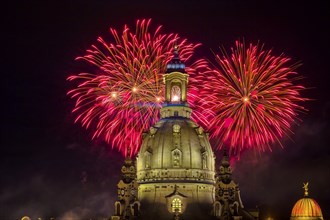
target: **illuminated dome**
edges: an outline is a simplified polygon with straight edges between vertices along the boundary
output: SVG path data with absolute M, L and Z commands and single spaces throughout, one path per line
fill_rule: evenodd
M 159 122 L 155 124 L 145 136 L 139 154 L 137 162 L 137 178 L 139 183 L 152 182 L 166 182 L 170 180 L 182 182 L 183 181 L 208 183 L 213 184 L 214 182 L 214 156 L 207 135 L 200 126 L 199 126 L 191 120 L 182 116 L 171 116 L 160 120 Z M 174 111 L 177 110 L 179 115 L 187 110 L 187 107 L 176 107 Z
M 318 204 L 315 200 L 309 197 L 308 196 L 308 183 L 306 183 L 305 185 L 304 183 L 305 194 L 304 198 L 301 199 L 296 202 L 292 210 L 290 220 L 323 220 L 323 217 L 320 206 Z

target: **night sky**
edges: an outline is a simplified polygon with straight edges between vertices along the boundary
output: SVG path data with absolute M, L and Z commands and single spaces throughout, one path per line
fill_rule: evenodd
M 2 99 L 0 181 L 0 220 L 20 219 L 24 214 L 34 218 L 81 219 L 88 217 L 110 216 L 113 211 L 113 203 L 116 198 L 116 185 L 120 177 L 119 170 L 124 157 L 101 141 L 91 141 L 91 131 L 83 129 L 79 124 L 74 124 L 74 116 L 70 112 L 75 102 L 65 94 L 74 85 L 66 80 L 69 75 L 78 73 L 85 66 L 74 59 L 95 43 L 98 36 L 110 37 L 109 27 L 121 30 L 126 23 L 133 28 L 136 20 L 143 18 L 152 18 L 153 27 L 163 25 L 163 32 L 172 32 L 177 33 L 193 42 L 202 42 L 203 46 L 195 52 L 198 56 L 212 58 L 211 49 L 216 50 L 221 46 L 229 49 L 237 39 L 244 38 L 246 42 L 265 42 L 265 48 L 273 50 L 276 55 L 283 53 L 304 64 L 296 70 L 305 77 L 301 82 L 308 88 L 303 95 L 312 99 L 303 105 L 310 111 L 300 116 L 303 122 L 293 128 L 292 140 L 284 140 L 284 149 L 275 146 L 273 153 L 266 153 L 256 157 L 253 153 L 247 152 L 234 165 L 234 180 L 240 184 L 242 200 L 247 208 L 259 207 L 262 218 L 271 216 L 277 219 L 288 219 L 294 203 L 303 196 L 302 182 L 310 181 L 310 194 L 321 206 L 325 219 L 330 219 L 330 134 L 329 113 L 330 109 L 329 88 L 329 37 L 328 30 L 330 26 L 329 10 L 324 1 L 293 2 L 228 0 L 180 1 L 118 1 L 92 0 L 86 1 L 36 1 L 3 5 L 2 46 Z

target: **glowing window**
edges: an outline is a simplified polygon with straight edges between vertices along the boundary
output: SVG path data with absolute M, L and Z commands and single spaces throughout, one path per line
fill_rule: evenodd
M 174 85 L 171 89 L 171 101 L 173 102 L 177 102 L 181 101 L 181 91 L 180 87 L 175 85 L 175 87 Z
M 173 132 L 175 133 L 179 133 L 180 131 L 180 127 L 181 129 L 180 125 L 176 124 L 174 124 L 173 127 Z
M 182 201 L 178 198 L 174 198 L 172 201 L 172 212 L 177 212 L 181 213 L 182 211 Z

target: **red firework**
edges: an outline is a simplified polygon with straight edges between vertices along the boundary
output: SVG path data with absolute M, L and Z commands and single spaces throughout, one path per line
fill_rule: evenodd
M 149 32 L 151 20 L 138 20 L 136 24 L 136 28 L 133 33 L 126 25 L 120 37 L 115 29 L 109 29 L 113 38 L 113 42 L 108 43 L 100 37 L 98 39 L 98 46 L 92 45 L 91 49 L 87 50 L 87 54 L 76 59 L 83 60 L 95 67 L 95 72 L 91 73 L 82 73 L 68 77 L 68 80 L 75 80 L 80 82 L 77 87 L 68 92 L 71 97 L 76 99 L 76 104 L 73 112 L 77 112 L 76 122 L 80 121 L 84 127 L 93 129 L 94 133 L 92 138 L 101 138 L 125 154 L 129 146 L 132 149 L 130 154 L 135 154 L 138 150 L 141 144 L 142 132 L 146 131 L 153 124 L 159 119 L 159 110 L 163 101 L 163 86 L 162 77 L 165 72 L 167 63 L 173 56 L 173 49 L 175 44 L 178 44 L 180 58 L 185 62 L 189 61 L 194 51 L 200 44 L 196 44 L 188 43 L 187 40 L 181 40 L 178 35 L 172 34 L 160 34 L 161 25 L 153 32 Z M 205 67 L 206 63 L 204 60 L 198 60 L 186 68 L 187 73 L 195 73 L 200 68 Z M 197 120 L 203 115 L 196 114 L 192 116 Z M 190 103 L 194 105 L 194 96 L 190 96 Z
M 238 154 L 245 149 L 256 149 L 262 152 L 266 150 L 271 150 L 271 144 L 275 142 L 281 144 L 281 138 L 285 135 L 292 133 L 290 127 L 297 119 L 298 113 L 306 110 L 299 103 L 303 101 L 308 100 L 300 95 L 300 91 L 305 87 L 293 83 L 300 78 L 295 71 L 299 64 L 289 65 L 290 58 L 283 55 L 277 56 L 272 55 L 272 50 L 263 50 L 263 46 L 259 45 L 255 46 L 251 44 L 246 48 L 244 43 L 237 41 L 236 47 L 231 49 L 231 55 L 228 55 L 223 49 L 222 56 L 215 54 L 216 63 L 214 70 L 210 70 L 207 74 L 199 76 L 197 80 L 207 82 L 202 84 L 206 87 L 201 92 L 204 108 L 208 108 L 214 113 L 214 117 L 210 118 L 210 124 L 209 129 L 211 133 L 211 138 L 217 141 L 218 148 L 229 147 L 232 154 Z

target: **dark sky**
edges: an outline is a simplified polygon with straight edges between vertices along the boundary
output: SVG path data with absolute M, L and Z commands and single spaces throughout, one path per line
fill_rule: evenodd
M 92 0 L 88 1 L 36 1 L 3 5 L 2 46 L 2 94 L 4 98 L 2 102 L 0 180 L 0 220 L 18 219 L 23 216 L 66 219 L 74 218 L 108 216 L 112 213 L 122 156 L 101 142 L 91 142 L 91 133 L 73 122 L 74 118 L 70 112 L 74 103 L 65 94 L 72 85 L 65 79 L 71 74 L 80 72 L 81 63 L 73 60 L 95 42 L 98 36 L 110 36 L 107 30 L 111 27 L 121 30 L 124 24 L 134 25 L 135 21 L 142 18 L 152 18 L 154 26 L 163 25 L 163 32 L 174 32 L 194 42 L 203 42 L 203 47 L 197 51 L 198 55 L 211 57 L 211 49 L 216 49 L 220 46 L 230 48 L 237 39 L 244 37 L 247 42 L 263 42 L 269 50 L 273 48 L 275 54 L 283 53 L 304 64 L 297 71 L 306 78 L 302 82 L 308 89 L 303 95 L 314 99 L 305 104 L 309 112 L 301 117 L 303 121 L 300 125 L 293 128 L 295 134 L 291 136 L 293 140 L 284 141 L 284 149 L 275 148 L 274 153 L 266 153 L 257 158 L 248 152 L 243 155 L 241 160 L 235 163 L 235 179 L 240 185 L 243 202 L 246 207 L 254 208 L 258 204 L 263 217 L 272 216 L 278 219 L 288 219 L 293 205 L 303 195 L 302 182 L 310 181 L 310 195 L 319 202 L 326 219 L 330 219 L 330 147 L 329 112 L 330 108 L 329 89 L 329 20 L 329 8 L 324 1 L 292 1 L 288 2 L 276 1 L 218 0 L 190 1 L 186 0 L 178 1 L 119 1 Z

